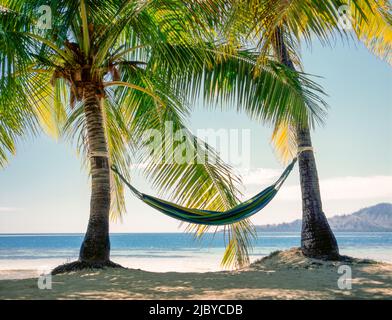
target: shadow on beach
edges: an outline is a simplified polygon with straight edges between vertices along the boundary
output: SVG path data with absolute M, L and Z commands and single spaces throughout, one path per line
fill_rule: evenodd
M 37 284 L 37 279 L 11 280 L 0 281 L 0 299 L 7 299 L 392 299 L 392 264 L 380 263 L 373 261 L 349 258 L 344 261 L 334 262 L 326 262 L 304 257 L 298 248 L 285 251 L 275 252 L 244 269 L 230 272 L 184 273 L 171 272 L 165 273 L 156 273 L 133 269 L 111 269 L 86 271 L 54 276 L 52 280 L 52 290 L 39 290 Z M 352 290 L 339 289 L 338 280 L 342 275 L 338 273 L 338 267 L 343 264 L 350 266 L 352 273 Z

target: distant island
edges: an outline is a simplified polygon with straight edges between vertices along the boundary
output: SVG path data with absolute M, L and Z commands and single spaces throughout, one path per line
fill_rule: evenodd
M 392 204 L 388 203 L 382 203 L 365 208 L 351 214 L 335 216 L 328 219 L 331 227 L 335 232 L 392 232 Z M 301 225 L 302 221 L 299 219 L 290 223 L 274 224 L 256 226 L 256 230 L 260 232 L 301 232 Z

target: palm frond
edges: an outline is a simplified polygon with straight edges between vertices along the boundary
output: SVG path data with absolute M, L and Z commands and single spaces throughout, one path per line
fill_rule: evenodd
M 271 139 L 271 142 L 279 159 L 285 164 L 295 157 L 297 152 L 296 131 L 289 122 L 283 122 L 275 125 Z
M 392 65 L 392 8 L 390 2 L 385 0 L 356 0 L 351 2 L 350 1 L 351 19 L 352 26 L 357 38 L 365 44 L 369 50 Z

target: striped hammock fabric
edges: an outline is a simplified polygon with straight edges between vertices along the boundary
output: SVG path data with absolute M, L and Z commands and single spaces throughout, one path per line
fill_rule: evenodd
M 138 198 L 153 208 L 173 218 L 190 223 L 206 225 L 215 225 L 215 226 L 231 224 L 248 218 L 255 214 L 265 207 L 274 197 L 277 193 L 281 186 L 287 178 L 292 170 L 297 160 L 296 157 L 284 171 L 277 181 L 272 185 L 268 187 L 247 201 L 241 203 L 231 209 L 223 212 L 197 209 L 183 207 L 178 205 L 140 192 L 130 184 L 118 170 L 115 166 L 111 166 L 111 168 L 121 179 Z

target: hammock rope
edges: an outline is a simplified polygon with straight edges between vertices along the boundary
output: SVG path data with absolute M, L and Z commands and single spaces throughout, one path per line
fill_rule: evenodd
M 275 183 L 265 189 L 248 200 L 226 211 L 215 211 L 191 208 L 187 208 L 140 192 L 127 181 L 124 176 L 120 173 L 115 165 L 111 165 L 111 170 L 118 175 L 121 180 L 125 183 L 134 195 L 151 207 L 173 218 L 190 223 L 205 225 L 215 225 L 215 226 L 231 224 L 251 217 L 265 207 L 275 196 L 291 172 L 298 158 L 294 158 Z

